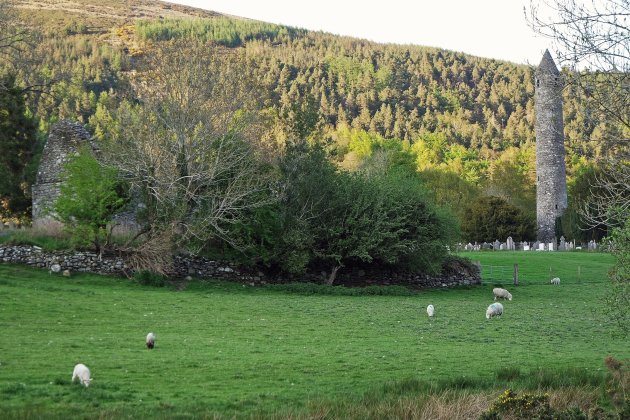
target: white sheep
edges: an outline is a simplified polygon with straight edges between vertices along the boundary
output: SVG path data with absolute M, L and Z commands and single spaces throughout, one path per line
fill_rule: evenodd
M 551 279 L 550 283 L 553 285 L 559 285 L 560 283 L 560 279 L 558 277 L 554 277 L 556 278 Z
M 493 290 L 494 300 L 497 300 L 497 297 L 505 299 L 512 300 L 512 294 L 507 291 L 506 289 L 500 288 L 494 288 Z
M 153 349 L 155 345 L 155 343 L 156 337 L 154 333 L 151 332 L 147 334 L 146 339 L 146 344 L 148 349 Z
M 85 385 L 85 388 L 89 386 L 91 380 L 90 375 L 90 371 L 88 367 L 83 364 L 77 364 L 74 368 L 72 378 L 72 383 L 78 377 L 80 381 L 81 384 Z
M 502 304 L 497 302 L 490 305 L 488 307 L 486 311 L 486 318 L 489 319 L 492 317 L 497 316 L 501 316 L 503 312 L 503 306 Z
M 427 313 L 430 318 L 432 318 L 434 316 L 435 310 L 434 306 L 431 304 L 430 303 L 427 307 Z

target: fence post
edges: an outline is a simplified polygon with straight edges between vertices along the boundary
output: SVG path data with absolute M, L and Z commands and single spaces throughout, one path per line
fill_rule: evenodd
M 514 273 L 513 277 L 514 285 L 517 286 L 518 286 L 519 281 L 518 278 L 518 264 L 515 263 L 514 266 Z
M 478 268 L 479 272 L 480 284 L 483 284 L 482 272 L 482 268 L 480 260 L 476 260 L 478 261 L 474 261 L 473 264 Z
M 581 268 L 578 264 L 578 282 L 581 282 Z

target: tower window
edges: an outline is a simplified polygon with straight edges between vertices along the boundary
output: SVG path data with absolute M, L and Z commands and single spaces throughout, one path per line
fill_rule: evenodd
M 536 79 L 536 87 L 539 87 L 540 85 L 540 80 L 538 79 Z
M 558 209 L 558 205 L 556 203 L 555 207 L 556 211 Z

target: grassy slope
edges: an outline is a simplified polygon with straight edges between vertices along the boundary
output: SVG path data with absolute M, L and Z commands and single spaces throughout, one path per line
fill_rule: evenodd
M 44 413 L 89 410 L 141 410 L 162 408 L 167 412 L 206 411 L 241 413 L 303 406 L 310 399 L 334 399 L 355 396 L 382 386 L 386 382 L 410 378 L 432 381 L 445 380 L 466 381 L 464 377 L 492 379 L 500 367 L 518 367 L 524 372 L 538 367 L 600 371 L 605 356 L 630 357 L 626 341 L 611 338 L 606 319 L 597 309 L 606 290 L 606 283 L 563 284 L 559 287 L 547 285 L 524 285 L 513 291 L 514 300 L 506 303 L 503 319 L 485 320 L 485 308 L 491 301 L 492 284 L 472 289 L 426 291 L 414 296 L 354 296 L 304 295 L 223 283 L 193 283 L 183 292 L 143 287 L 118 279 L 81 275 L 68 279 L 17 267 L 0 265 L 0 410 L 34 408 Z M 91 367 L 94 383 L 88 389 L 68 384 L 73 367 L 79 361 Z M 158 338 L 155 351 L 144 349 L 144 335 L 153 330 Z M 610 256 L 582 254 L 582 261 L 611 262 Z M 424 309 L 429 302 L 436 306 L 436 319 L 429 322 Z M 485 252 L 478 259 L 495 258 Z

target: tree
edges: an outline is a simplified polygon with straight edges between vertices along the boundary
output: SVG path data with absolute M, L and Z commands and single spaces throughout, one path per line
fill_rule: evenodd
M 147 240 L 163 235 L 165 243 L 173 240 L 172 247 L 184 247 L 196 254 L 212 240 L 221 239 L 236 248 L 242 247 L 231 226 L 243 223 L 247 210 L 261 206 L 273 200 L 270 188 L 271 177 L 268 163 L 259 144 L 260 128 L 251 99 L 257 96 L 247 79 L 240 56 L 204 45 L 172 42 L 154 46 L 154 52 L 144 64 L 136 82 L 136 96 L 141 105 L 124 104 L 118 109 L 115 121 L 107 130 L 103 148 L 105 159 L 118 169 L 134 191 L 138 191 L 146 208 L 142 215 L 143 227 L 140 233 Z
M 584 212 L 584 206 L 589 203 L 601 205 L 609 203 L 594 199 L 593 195 L 598 196 L 606 192 L 597 188 L 598 180 L 605 175 L 604 168 L 591 165 L 582 168 L 568 184 L 568 207 L 561 217 L 560 221 L 562 230 L 561 234 L 567 238 L 585 241 L 595 240 L 600 242 L 609 232 L 608 225 L 604 223 L 597 224 L 595 220 L 585 218 L 584 215 L 592 212 Z
M 467 218 L 466 205 L 478 197 L 482 193 L 478 187 L 463 179 L 458 175 L 452 172 L 439 169 L 427 169 L 419 173 L 419 174 L 434 202 L 440 206 L 450 209 L 453 213 L 457 215 L 461 222 Z
M 344 267 L 359 264 L 401 264 L 418 271 L 433 272 L 438 271 L 447 252 L 446 246 L 452 237 L 455 223 L 431 204 L 419 179 L 405 171 L 405 167 L 394 166 L 390 173 L 386 166 L 353 173 L 337 172 L 334 167 L 327 159 L 321 146 L 302 144 L 289 147 L 282 167 L 286 186 L 283 191 L 281 203 L 284 213 L 282 252 L 278 256 L 280 260 L 292 263 L 284 266 L 295 272 L 302 272 L 310 263 L 323 264 L 329 272 L 327 284 L 333 284 L 340 269 Z
M 32 162 L 36 146 L 35 126 L 33 120 L 26 112 L 24 93 L 21 89 L 15 86 L 15 78 L 9 75 L 0 77 L 0 85 L 5 88 L 0 90 L 0 217 L 4 218 L 15 217 L 20 217 L 28 213 L 31 205 L 30 189 L 35 173 Z
M 519 149 L 515 148 L 510 148 L 503 152 L 499 158 L 493 161 L 490 165 L 488 173 L 488 178 L 485 182 L 485 191 L 487 195 L 497 196 L 502 198 L 525 211 L 535 214 L 536 208 L 535 169 L 535 151 L 532 144 L 524 145 Z
M 510 204 L 505 200 L 501 198 L 492 196 L 481 196 L 466 207 L 467 216 L 462 223 L 462 232 L 467 241 L 491 242 L 495 240 L 505 240 L 508 236 L 512 237 L 514 241 L 532 240 L 535 236 L 535 223 L 532 217 L 517 207 Z
M 612 251 L 616 258 L 616 263 L 609 275 L 612 285 L 612 290 L 606 298 L 606 311 L 610 318 L 615 322 L 622 334 L 626 336 L 630 334 L 630 232 L 630 218 L 623 227 L 615 228 L 611 237 L 613 247 Z
M 42 60 L 41 53 L 36 47 L 37 41 L 35 35 L 22 25 L 14 9 L 14 1 L 6 0 L 0 3 L 0 74 L 10 74 L 17 77 L 22 93 L 35 92 L 42 93 L 48 90 L 53 81 L 45 81 L 39 71 L 35 71 L 35 62 Z M 0 80 L 0 91 L 15 87 L 15 84 L 8 84 L 8 79 Z
M 12 6 L 12 2 L 8 1 L 4 1 L 0 3 L 0 70 L 4 67 L 17 68 L 16 64 L 19 56 L 27 46 L 26 41 L 28 37 L 28 32 L 23 28 L 17 25 L 14 13 Z M 9 80 L 2 80 L 0 83 L 0 90 L 12 88 L 13 83 L 9 84 Z
M 82 151 L 65 165 L 64 182 L 60 189 L 60 194 L 53 206 L 53 216 L 64 224 L 64 228 L 70 232 L 79 245 L 92 244 L 99 254 L 109 245 L 113 226 L 112 220 L 114 215 L 119 212 L 128 201 L 124 185 L 121 181 L 115 168 L 103 165 L 87 150 Z

